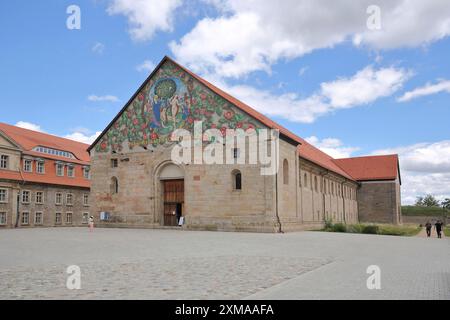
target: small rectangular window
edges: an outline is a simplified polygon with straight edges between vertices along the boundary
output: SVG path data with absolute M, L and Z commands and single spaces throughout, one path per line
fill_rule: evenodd
M 37 161 L 36 166 L 36 172 L 40 174 L 44 174 L 45 172 L 45 165 L 44 161 Z
M 64 166 L 65 165 L 58 163 L 56 167 L 56 175 L 59 176 L 64 176 Z
M 239 148 L 233 148 L 233 158 L 236 159 L 239 157 Z
M 0 212 L 0 225 L 6 225 L 6 212 Z
M 4 203 L 8 202 L 8 190 L 6 189 L 0 189 L 0 203 Z
M 84 168 L 83 169 L 83 174 L 85 179 L 90 179 L 90 169 L 86 167 Z
M 62 193 L 56 193 L 55 196 L 55 204 L 57 205 L 61 205 L 62 203 Z
M 38 204 L 43 204 L 44 202 L 44 196 L 43 192 L 39 191 L 36 192 L 35 202 Z
M 71 224 L 72 222 L 72 213 L 66 213 L 66 222 L 67 224 Z
M 89 196 L 88 194 L 84 194 L 83 197 L 83 204 L 84 206 L 88 206 L 89 204 Z
M 75 175 L 75 171 L 73 166 L 68 166 L 67 169 L 67 173 L 68 177 L 74 177 Z
M 24 212 L 22 213 L 22 217 L 21 224 L 24 225 L 28 225 L 29 223 L 29 214 L 28 212 Z
M 89 213 L 83 213 L 82 219 L 82 223 L 85 224 L 87 224 L 88 223 Z
M 32 172 L 32 160 L 28 159 L 25 159 L 24 162 L 24 166 L 23 168 L 24 172 Z
M 70 194 L 70 193 L 66 195 L 66 205 L 73 205 L 73 194 Z
M 41 212 L 36 212 L 35 215 L 35 225 L 42 225 L 43 221 L 43 213 Z
M 30 201 L 30 191 L 22 191 L 22 203 L 29 203 Z
M 8 169 L 9 160 L 9 156 L 5 155 L 1 155 L 0 158 L 0 169 Z
M 61 213 L 56 213 L 55 218 L 55 224 L 61 224 Z
M 118 166 L 118 159 L 111 159 L 111 167 L 113 168 L 117 168 Z

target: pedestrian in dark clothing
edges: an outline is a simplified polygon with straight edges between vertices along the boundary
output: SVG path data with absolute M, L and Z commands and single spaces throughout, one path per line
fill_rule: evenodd
M 428 221 L 427 222 L 425 225 L 427 236 L 428 237 L 432 236 L 431 235 L 432 224 Z
M 441 239 L 441 235 L 443 223 L 439 220 L 435 223 L 435 228 L 439 239 L 440 237 Z

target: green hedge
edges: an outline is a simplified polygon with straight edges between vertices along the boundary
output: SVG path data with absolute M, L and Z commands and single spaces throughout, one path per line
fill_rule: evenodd
M 417 226 L 405 226 L 387 225 L 365 224 L 355 224 L 347 225 L 340 223 L 333 224 L 331 221 L 326 221 L 324 229 L 321 231 L 334 232 L 359 233 L 366 234 L 392 235 L 399 236 L 415 236 L 420 232 L 421 228 Z

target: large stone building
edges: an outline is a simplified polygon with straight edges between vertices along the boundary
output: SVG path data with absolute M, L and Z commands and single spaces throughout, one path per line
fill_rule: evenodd
M 90 161 L 87 149 L 88 145 L 42 133 L 0 123 L 0 228 L 50 226 L 79 226 L 85 224 L 90 214 L 89 200 L 90 186 Z
M 337 160 L 317 149 L 304 140 L 170 59 L 165 57 L 119 113 L 90 147 L 92 174 L 91 194 L 93 198 L 91 211 L 103 226 L 146 227 L 174 226 L 183 217 L 183 227 L 187 229 L 273 232 L 305 229 L 320 226 L 327 218 L 335 222 L 354 223 L 361 221 L 400 223 L 400 174 L 397 156 L 363 157 Z M 249 159 L 260 158 L 265 145 L 270 150 L 266 154 L 276 160 L 275 171 L 267 170 L 268 162 L 253 162 Z M 245 144 L 227 144 L 234 131 L 247 136 Z M 264 135 L 260 134 L 267 129 L 273 129 L 280 134 Z M 200 142 L 190 140 L 189 134 L 200 136 Z M 215 160 L 207 162 L 208 151 Z M 184 129 L 182 136 L 173 130 Z M 258 135 L 258 143 L 250 138 Z M 181 154 L 184 158 L 181 162 L 176 156 Z M 180 146 L 189 146 L 180 152 Z M 199 155 L 198 150 L 207 151 Z

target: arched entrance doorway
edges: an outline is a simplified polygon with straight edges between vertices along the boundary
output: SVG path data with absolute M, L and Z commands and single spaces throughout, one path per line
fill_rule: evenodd
M 180 218 L 184 216 L 184 172 L 180 167 L 172 163 L 168 163 L 160 170 L 159 179 L 161 184 L 163 216 L 161 220 L 163 226 L 178 226 Z

